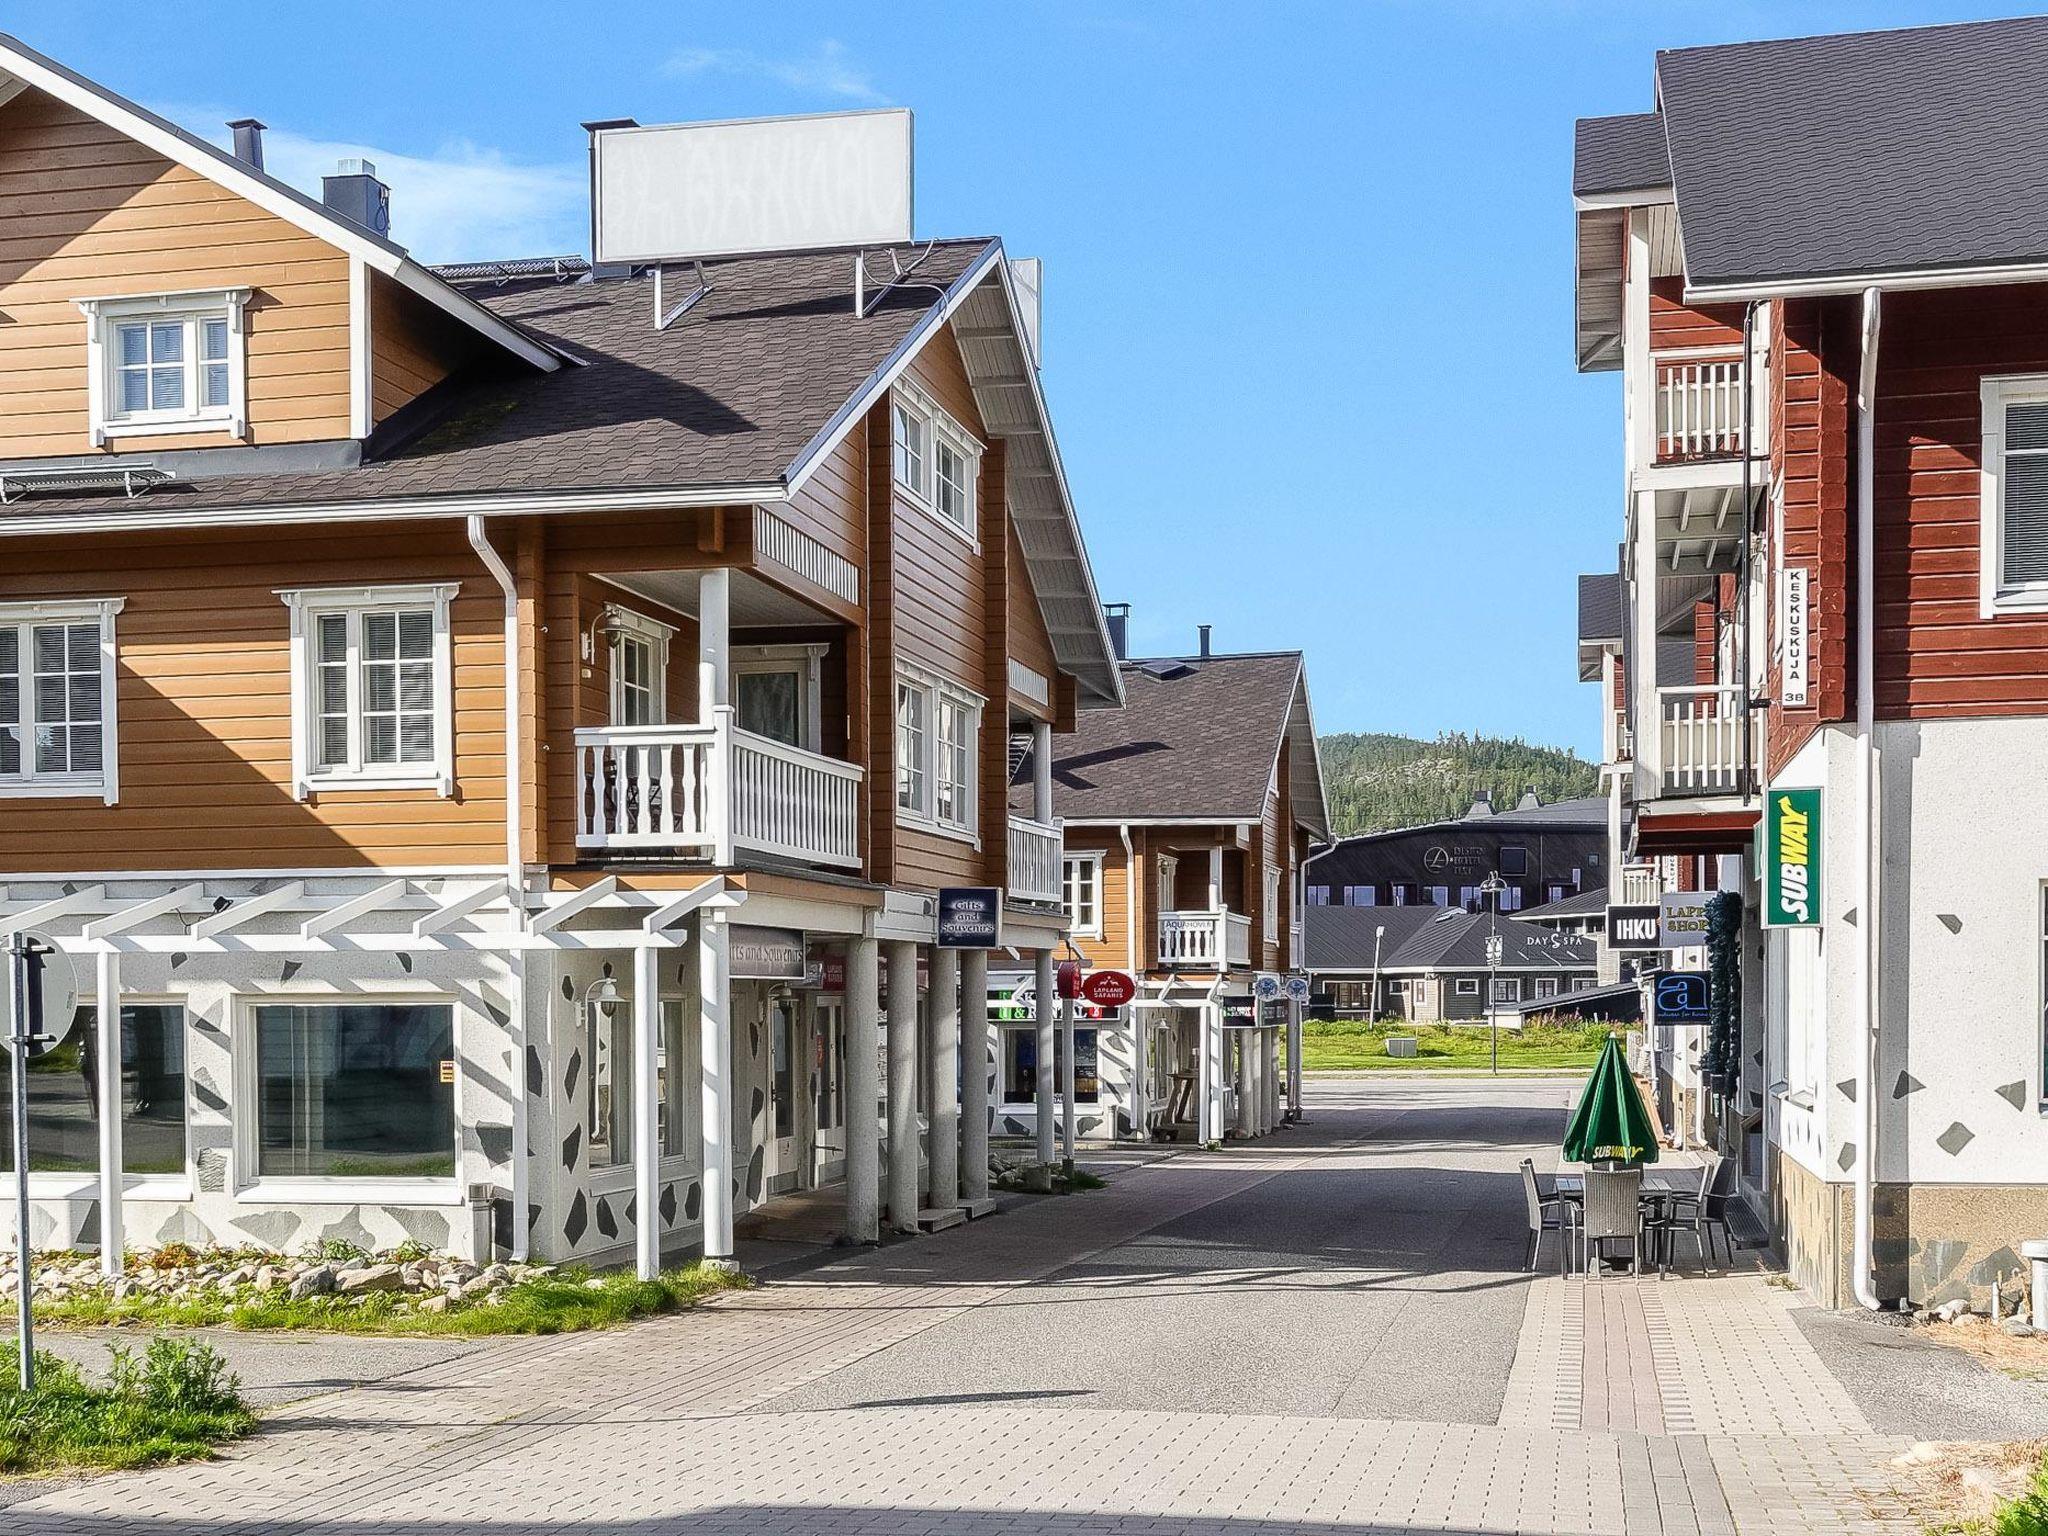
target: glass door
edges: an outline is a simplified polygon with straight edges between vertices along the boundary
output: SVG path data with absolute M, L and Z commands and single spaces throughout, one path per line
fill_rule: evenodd
M 770 1188 L 782 1189 L 795 1185 L 797 1173 L 797 1103 L 800 1090 L 798 1054 L 798 1005 L 793 997 L 780 993 L 769 1000 L 770 1052 L 770 1139 L 767 1162 Z

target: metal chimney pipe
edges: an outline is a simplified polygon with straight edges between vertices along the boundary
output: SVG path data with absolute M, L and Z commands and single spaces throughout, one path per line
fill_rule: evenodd
M 227 125 L 233 133 L 233 156 L 256 171 L 262 171 L 264 167 L 263 142 L 264 123 L 253 117 L 230 121 Z
M 1104 604 L 1104 614 L 1106 626 L 1115 659 L 1121 661 L 1129 660 L 1129 639 L 1128 630 L 1130 605 L 1126 603 Z
M 1205 623 L 1198 626 L 1199 646 L 1198 650 L 1200 658 L 1207 659 L 1211 654 L 1211 647 L 1212 625 Z

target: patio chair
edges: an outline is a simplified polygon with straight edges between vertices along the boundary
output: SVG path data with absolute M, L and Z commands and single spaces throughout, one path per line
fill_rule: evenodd
M 1714 1272 L 1713 1234 L 1718 1230 L 1729 1268 L 1734 1269 L 1734 1247 L 1728 1215 L 1734 1195 L 1736 1164 L 1732 1157 L 1721 1157 L 1702 1167 L 1698 1192 L 1675 1192 L 1668 1197 L 1658 1222 L 1666 1269 L 1676 1237 L 1689 1234 L 1700 1252 L 1703 1269 L 1710 1274 Z
M 1576 1224 L 1577 1203 L 1555 1193 L 1548 1197 L 1542 1195 L 1532 1159 L 1524 1159 L 1520 1165 L 1527 1209 L 1528 1243 L 1524 1269 L 1527 1273 L 1536 1270 L 1542 1235 L 1550 1231 L 1558 1234 L 1558 1254 L 1561 1276 L 1569 1274 L 1571 1242 Z
M 1579 1235 L 1584 1269 L 1589 1277 L 1595 1273 L 1595 1259 L 1605 1260 L 1607 1243 L 1624 1240 L 1630 1243 L 1631 1274 L 1640 1276 L 1645 1232 L 1641 1201 L 1642 1173 L 1640 1168 L 1606 1169 L 1590 1167 L 1585 1177 Z

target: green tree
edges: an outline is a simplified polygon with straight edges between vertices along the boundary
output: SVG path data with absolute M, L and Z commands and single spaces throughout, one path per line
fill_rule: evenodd
M 1428 741 L 1385 733 L 1342 733 L 1321 737 L 1319 744 L 1334 833 L 1341 836 L 1451 819 L 1463 815 L 1481 790 L 1487 791 L 1497 809 L 1511 807 L 1529 790 L 1546 802 L 1593 795 L 1598 787 L 1597 767 L 1568 750 L 1532 745 L 1522 740 L 1456 732 Z

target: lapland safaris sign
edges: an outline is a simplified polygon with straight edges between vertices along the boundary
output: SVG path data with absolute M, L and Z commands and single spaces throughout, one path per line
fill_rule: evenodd
M 1773 789 L 1766 800 L 1764 870 L 1766 882 L 1765 922 L 1767 926 L 1818 926 L 1821 921 L 1821 790 L 1815 789 Z

